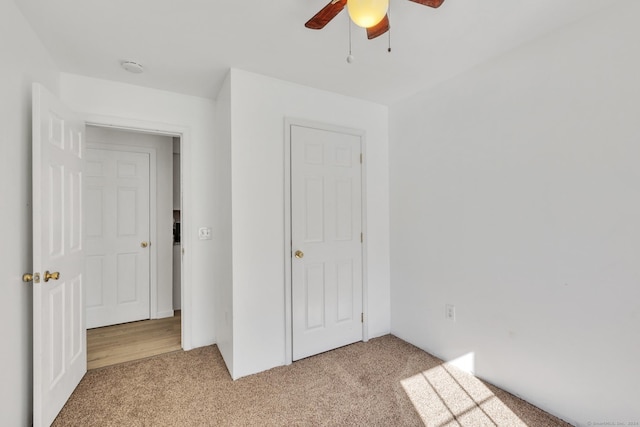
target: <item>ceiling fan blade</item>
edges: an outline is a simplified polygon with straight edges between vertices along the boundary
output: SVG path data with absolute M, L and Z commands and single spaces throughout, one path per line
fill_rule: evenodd
M 445 0 L 410 0 L 410 1 L 434 8 L 438 8 L 444 1 Z
M 337 14 L 343 10 L 348 0 L 333 0 L 322 9 L 307 22 L 305 23 L 305 27 L 318 30 L 324 28 Z
M 372 27 L 367 28 L 367 35 L 368 39 L 372 39 L 380 36 L 389 31 L 390 27 L 388 15 L 384 15 L 386 16 L 377 24 Z

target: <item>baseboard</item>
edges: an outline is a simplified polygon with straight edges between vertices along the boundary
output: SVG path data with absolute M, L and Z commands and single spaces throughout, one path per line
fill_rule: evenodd
M 166 310 L 168 311 L 157 312 L 155 317 L 153 318 L 158 319 L 172 317 L 174 316 L 174 311 L 172 310 Z

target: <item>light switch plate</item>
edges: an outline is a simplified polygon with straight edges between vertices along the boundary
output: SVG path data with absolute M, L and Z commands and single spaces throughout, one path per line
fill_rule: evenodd
M 211 228 L 207 227 L 200 227 L 198 231 L 198 235 L 200 240 L 210 240 L 212 239 L 211 232 Z

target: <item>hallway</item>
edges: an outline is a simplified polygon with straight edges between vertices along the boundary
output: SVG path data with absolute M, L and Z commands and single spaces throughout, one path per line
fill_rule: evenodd
M 166 353 L 181 350 L 181 311 L 176 311 L 174 317 L 151 320 L 146 320 L 98 328 L 87 330 L 87 369 L 89 370 Z

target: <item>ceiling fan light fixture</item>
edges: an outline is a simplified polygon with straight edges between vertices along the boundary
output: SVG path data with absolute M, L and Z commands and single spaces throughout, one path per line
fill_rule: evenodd
M 364 28 L 369 28 L 381 22 L 387 13 L 389 4 L 389 0 L 347 0 L 347 7 L 349 15 L 352 21 L 357 25 Z

